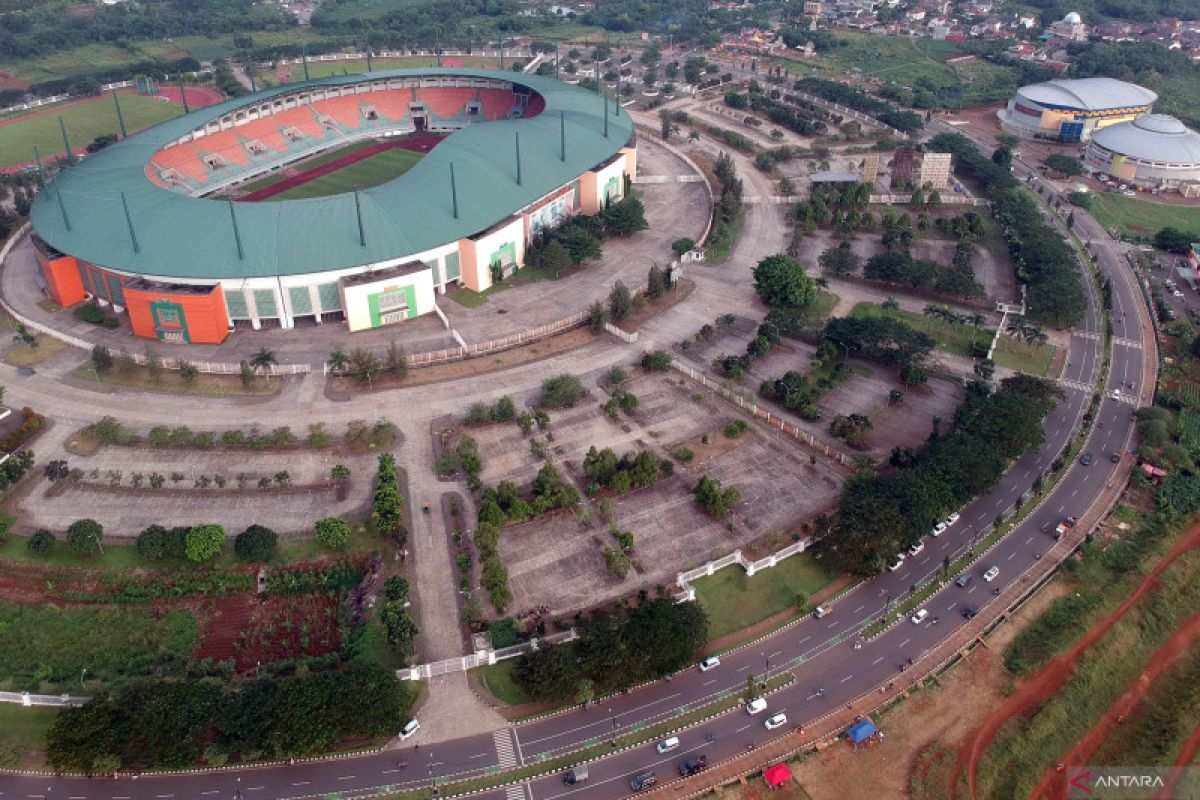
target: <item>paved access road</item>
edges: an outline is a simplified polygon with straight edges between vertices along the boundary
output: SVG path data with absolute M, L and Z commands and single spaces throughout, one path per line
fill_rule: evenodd
M 950 584 L 927 601 L 928 617 L 920 626 L 903 619 L 857 650 L 858 632 L 906 595 L 910 587 L 936 575 L 945 557 L 954 558 L 972 547 L 996 516 L 1016 503 L 1076 431 L 1101 364 L 1102 321 L 1090 280 L 1088 313 L 1073 335 L 1070 359 L 1062 377 L 1064 397 L 1047 419 L 1045 445 L 1021 457 L 992 492 L 963 508 L 960 520 L 937 538 L 927 538 L 922 552 L 905 560 L 903 567 L 864 583 L 838 601 L 824 619 L 809 618 L 752 646 L 724 657 L 721 666 L 704 674 L 695 669 L 592 707 L 497 731 L 420 748 L 408 747 L 368 756 L 234 771 L 113 780 L 18 776 L 0 776 L 0 799 L 171 800 L 178 798 L 348 798 L 378 793 L 382 787 L 410 789 L 537 761 L 641 728 L 744 688 L 747 675 L 789 669 L 797 680 L 768 698 L 769 711 L 753 717 L 737 710 L 680 734 L 681 746 L 667 755 L 656 754 L 652 742 L 589 764 L 590 781 L 568 788 L 556 774 L 479 796 L 509 800 L 549 800 L 566 796 L 591 799 L 627 795 L 631 776 L 653 769 L 663 781 L 672 777 L 679 762 L 701 752 L 714 762 L 819 718 L 889 682 L 905 678 L 899 667 L 917 660 L 963 623 L 962 610 L 968 606 L 983 615 L 994 614 L 992 588 L 1011 586 L 1054 542 L 1043 531 L 1068 514 L 1079 515 L 1111 485 L 1117 467 L 1109 458 L 1129 445 L 1135 405 L 1126 393 L 1142 374 L 1143 342 L 1154 334 L 1138 289 L 1118 250 L 1077 216 L 1077 230 L 1094 238 L 1101 270 L 1112 279 L 1116 339 L 1107 389 L 1120 389 L 1122 399 L 1102 401 L 1098 415 L 1105 427 L 1093 429 L 1087 449 L 1095 454 L 1090 466 L 1075 464 L 1035 512 L 973 565 L 971 583 L 964 588 Z M 773 732 L 764 729 L 763 720 L 782 710 L 789 723 Z M 980 575 L 991 566 L 999 567 L 999 577 L 987 584 Z

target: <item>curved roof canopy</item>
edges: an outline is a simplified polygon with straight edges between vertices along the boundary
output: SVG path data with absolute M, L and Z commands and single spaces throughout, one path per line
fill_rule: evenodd
M 548 77 L 476 69 L 430 68 L 331 77 L 277 87 L 181 115 L 123 140 L 60 173 L 36 199 L 30 215 L 37 234 L 57 250 L 90 263 L 130 273 L 176 278 L 214 280 L 304 274 L 359 266 L 416 254 L 484 230 L 609 159 L 628 143 L 633 133 L 632 120 L 612 100 Z M 228 202 L 188 196 L 150 182 L 145 165 L 158 150 L 234 110 L 311 87 L 349 85 L 387 78 L 423 76 L 485 78 L 529 87 L 544 97 L 545 109 L 535 117 L 474 124 L 451 134 L 406 173 L 388 183 L 358 192 L 366 244 L 360 244 L 355 193 L 301 200 L 236 204 L 237 227 L 244 248 L 239 256 Z M 520 134 L 522 185 L 516 183 L 515 135 Z M 451 163 L 454 169 L 459 214 L 454 217 L 450 186 Z M 566 158 L 560 159 L 560 124 L 565 125 Z M 138 246 L 126 221 L 126 204 Z M 608 113 L 608 137 L 603 136 Z
M 1019 95 L 1039 104 L 1091 111 L 1098 111 L 1116 108 L 1150 106 L 1159 98 L 1155 92 L 1133 84 L 1111 78 L 1097 77 L 1080 79 L 1062 79 L 1028 85 L 1018 90 Z
M 1200 165 L 1200 134 L 1187 128 L 1181 121 L 1169 115 L 1155 114 L 1144 116 L 1134 120 L 1105 127 L 1093 133 L 1093 143 L 1110 151 L 1133 158 L 1167 163 Z

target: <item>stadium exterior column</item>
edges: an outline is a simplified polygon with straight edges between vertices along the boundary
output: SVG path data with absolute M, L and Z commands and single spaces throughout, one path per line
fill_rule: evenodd
M 309 75 L 307 56 L 306 51 L 306 46 L 302 50 L 302 58 L 304 73 L 305 81 L 310 80 Z
M 40 158 L 40 153 L 38 145 L 34 143 L 35 158 L 39 180 L 40 188 L 45 188 L 47 183 L 43 165 Z
M 182 70 L 178 75 L 178 82 L 181 94 L 181 100 L 185 114 L 190 113 L 190 108 L 186 96 L 186 92 Z
M 59 118 L 60 128 L 67 156 L 68 165 L 74 165 L 75 160 L 68 137 L 63 118 L 60 114 Z
M 112 94 L 121 132 L 121 139 L 126 138 L 127 134 L 126 126 L 121 107 L 120 106 L 117 91 L 114 87 Z
M 281 328 L 285 330 L 294 328 L 294 318 L 290 304 L 290 298 L 288 293 L 284 289 L 282 282 L 281 277 L 277 275 L 276 280 L 278 295 L 277 306 L 279 310 L 279 319 Z

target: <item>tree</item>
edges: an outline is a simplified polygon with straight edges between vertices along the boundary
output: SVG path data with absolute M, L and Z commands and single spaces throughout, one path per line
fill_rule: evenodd
M 331 352 L 325 362 L 332 372 L 337 373 L 344 371 L 350 363 L 350 360 L 346 353 L 339 348 Z
M 403 379 L 408 374 L 408 363 L 406 354 L 403 347 L 393 341 L 389 345 L 385 361 L 385 369 L 398 379 Z
M 826 249 L 819 257 L 819 263 L 824 273 L 830 275 L 843 276 L 855 273 L 862 267 L 862 259 L 850 247 L 849 242 L 842 242 L 837 246 Z
M 639 198 L 629 195 L 610 205 L 600 215 L 606 232 L 612 236 L 625 236 L 647 229 L 649 225 L 645 218 L 644 206 Z
M 250 358 L 249 363 L 253 369 L 264 374 L 268 374 L 271 367 L 277 364 L 277 360 L 273 351 L 265 347 L 261 348 Z
M 1074 177 L 1083 174 L 1083 166 L 1079 159 L 1060 153 L 1054 153 L 1045 157 L 1043 163 L 1052 170 L 1066 177 Z
M 723 518 L 740 500 L 740 491 L 735 487 L 723 489 L 720 481 L 710 478 L 706 475 L 702 475 L 692 493 L 696 502 L 711 516 L 715 518 Z
M 647 279 L 647 288 L 645 293 L 646 297 L 652 300 L 656 300 L 663 296 L 670 287 L 667 273 L 661 268 L 656 265 L 652 265 L 648 270 Z
M 240 369 L 240 380 L 243 388 L 249 389 L 253 383 L 254 375 L 254 371 L 246 360 L 242 360 L 239 365 Z
M 1191 243 L 1200 240 L 1200 233 L 1184 231 L 1168 226 L 1157 231 L 1154 238 L 1154 242 L 1156 246 L 1175 254 L 1185 254 L 1189 252 Z
M 97 373 L 103 373 L 108 371 L 114 366 L 114 358 L 109 348 L 102 344 L 95 344 L 92 349 L 91 354 L 92 364 Z
M 622 281 L 617 280 L 611 290 L 608 299 L 608 310 L 610 318 L 618 323 L 628 316 L 632 309 L 632 296 L 629 290 Z
M 70 471 L 67 460 L 52 460 L 45 465 L 43 472 L 45 477 L 52 483 L 67 477 Z
M 315 526 L 315 536 L 319 544 L 328 549 L 341 549 L 349 542 L 351 531 L 349 524 L 340 518 L 326 518 L 317 522 Z
M 673 241 L 670 248 L 676 253 L 677 257 L 681 257 L 694 248 L 695 243 L 692 239 L 684 237 Z
M 189 384 L 193 382 L 199 373 L 198 369 L 193 363 L 180 358 L 177 362 L 177 367 L 181 380 Z
M 674 122 L 669 111 L 664 110 L 660 112 L 660 135 L 663 141 L 668 141 L 672 135 L 679 133 L 679 127 Z M 653 85 L 653 80 L 652 82 L 646 85 Z
M 1002 147 L 994 150 L 991 158 L 992 162 L 1003 169 L 1007 170 L 1011 167 L 1012 159 L 1012 151 L 1007 148 Z
M 271 528 L 255 524 L 248 527 L 234 539 L 234 551 L 238 558 L 243 561 L 266 562 L 271 560 L 275 555 L 278 549 L 278 540 L 277 535 Z
M 166 529 L 159 525 L 151 525 L 142 531 L 138 536 L 136 542 L 136 548 L 139 555 L 148 560 L 159 560 L 167 555 L 167 541 L 168 533 Z
M 186 555 L 189 561 L 200 562 L 210 560 L 219 554 L 225 540 L 225 532 L 222 526 L 214 524 L 202 524 L 191 528 L 186 537 Z
M 93 519 L 84 518 L 71 523 L 67 531 L 67 544 L 70 549 L 79 556 L 88 557 L 93 556 L 100 552 L 103 533 L 103 526 Z
M 520 686 L 534 699 L 541 702 L 565 700 L 578 688 L 580 677 L 579 665 L 572 653 L 571 648 L 562 646 L 542 646 L 537 650 L 526 653 L 519 658 L 513 671 L 513 679 Z
M 50 531 L 43 529 L 38 529 L 30 538 L 27 543 L 28 552 L 34 555 L 41 556 L 49 555 L 52 551 L 56 543 L 56 537 Z
M 14 342 L 25 345 L 31 349 L 35 349 L 40 345 L 36 335 L 27 329 L 23 323 L 17 323 L 16 332 L 12 338 Z
M 370 385 L 381 374 L 384 365 L 380 358 L 370 351 L 363 348 L 355 348 L 350 355 L 350 362 L 346 372 L 358 383 Z
M 755 286 L 760 297 L 771 307 L 793 307 L 810 305 L 816 298 L 817 292 L 815 281 L 805 273 L 803 266 L 787 255 L 780 254 L 767 257 L 761 260 L 754 270 Z
M 590 332 L 594 335 L 598 335 L 604 332 L 609 319 L 609 312 L 607 307 L 604 302 L 598 300 L 589 305 L 587 320 Z
M 655 350 L 644 354 L 641 362 L 641 366 L 649 371 L 655 371 L 660 372 L 667 371 L 670 367 L 672 360 L 670 353 L 664 350 Z
M 551 408 L 572 406 L 584 394 L 584 390 L 578 377 L 570 374 L 560 374 L 543 382 L 541 404 Z
M 555 237 L 545 244 L 541 253 L 541 268 L 554 274 L 557 278 L 573 264 L 572 254 L 563 243 Z

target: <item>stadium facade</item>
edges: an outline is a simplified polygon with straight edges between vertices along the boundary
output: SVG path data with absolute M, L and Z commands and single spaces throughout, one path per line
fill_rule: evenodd
M 235 327 L 292 326 L 342 321 L 353 331 L 383 326 L 434 311 L 436 294 L 457 285 L 481 292 L 523 264 L 525 249 L 538 233 L 576 213 L 593 214 L 622 196 L 637 167 L 633 123 L 613 99 L 545 77 L 484 70 L 430 68 L 333 77 L 277 87 L 186 114 L 129 137 L 61 172 L 40 192 L 32 208 L 33 241 L 49 294 L 64 307 L 89 299 L 127 313 L 135 335 L 171 342 L 220 343 Z M 373 188 L 310 199 L 252 203 L 213 198 L 321 151 L 341 149 L 356 141 L 385 139 L 415 133 L 449 134 L 405 174 Z
M 1003 110 L 997 112 L 1001 126 L 1006 131 L 1022 137 L 1047 139 L 1064 142 L 1087 142 L 1097 130 L 1110 125 L 1130 121 L 1150 112 L 1158 94 L 1139 86 L 1111 78 L 1087 78 L 1083 79 L 1058 79 L 1021 87 Z
M 1150 114 L 1131 121 L 1111 126 L 1096 132 L 1086 150 L 1083 161 L 1085 168 L 1105 178 L 1110 177 L 1142 189 L 1179 190 L 1185 185 L 1200 181 L 1200 134 L 1187 128 L 1180 120 L 1168 115 Z

